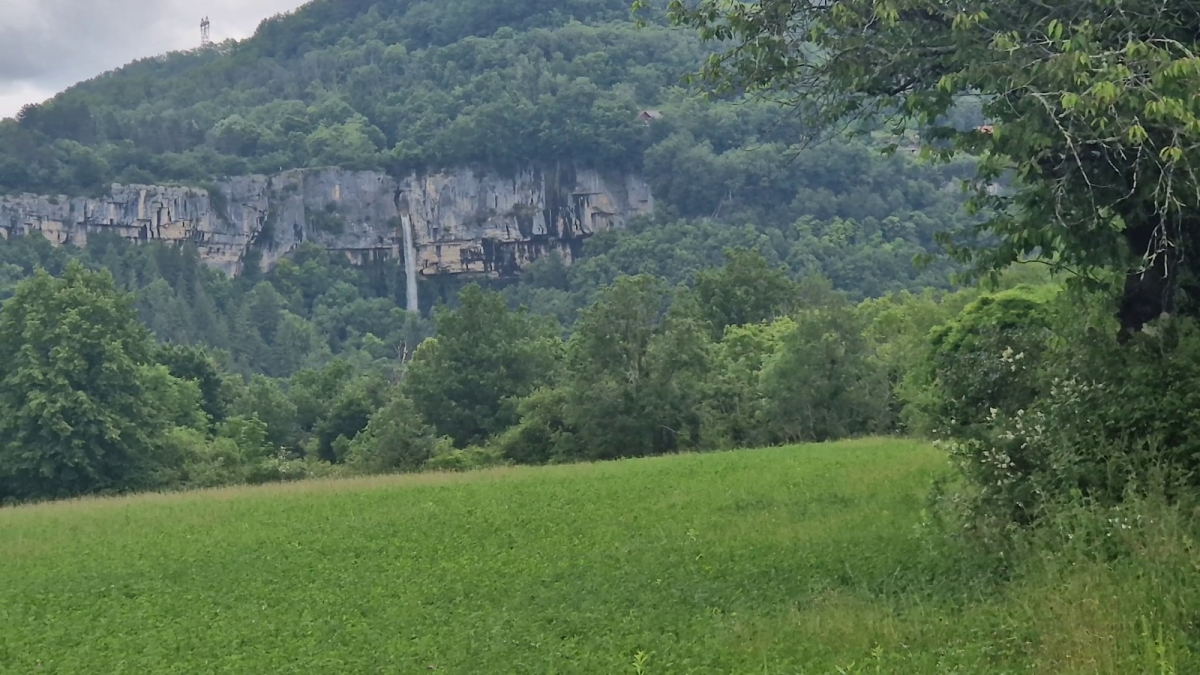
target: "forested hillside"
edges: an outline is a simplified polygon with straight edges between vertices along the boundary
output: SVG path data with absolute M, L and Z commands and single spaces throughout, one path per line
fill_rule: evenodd
M 574 288 L 584 292 L 620 272 L 650 271 L 684 282 L 701 267 L 718 263 L 724 246 L 757 248 L 798 277 L 820 272 L 857 297 L 948 283 L 945 263 L 921 271 L 910 264 L 914 255 L 933 250 L 933 235 L 961 220 L 956 180 L 964 167 L 923 167 L 906 154 L 885 159 L 876 147 L 835 138 L 811 148 L 803 119 L 767 103 L 732 97 L 704 101 L 682 81 L 700 63 L 707 49 L 692 33 L 654 22 L 638 28 L 623 0 L 493 2 L 489 0 L 338 2 L 318 0 L 289 15 L 266 20 L 251 40 L 145 60 L 79 85 L 44 105 L 27 107 L 17 119 L 0 122 L 0 192 L 102 194 L 111 182 L 202 185 L 215 177 L 328 165 L 402 173 L 466 165 L 498 169 L 563 162 L 644 173 L 656 196 L 659 215 L 630 236 L 614 235 L 592 247 L 602 257 Z M 563 313 L 561 300 L 532 291 L 518 296 Z M 641 109 L 661 111 L 662 118 L 649 126 L 637 118 Z
M 643 174 L 655 193 L 656 215 L 590 238 L 575 263 L 543 257 L 516 281 L 436 277 L 421 284 L 422 307 L 444 304 L 424 317 L 403 310 L 404 278 L 395 261 L 353 266 L 341 256 L 307 243 L 266 273 L 251 263 L 237 279 L 209 269 L 191 246 L 134 245 L 113 235 L 90 236 L 86 248 L 53 247 L 39 236 L 0 241 L 0 353 L 15 355 L 0 367 L 0 429 L 0 499 L 268 480 L 332 472 L 376 472 L 499 462 L 542 463 L 837 437 L 906 428 L 901 387 L 909 362 L 898 352 L 972 297 L 972 292 L 949 295 L 951 265 L 945 258 L 917 267 L 914 257 L 937 251 L 934 236 L 966 222 L 957 181 L 971 172 L 971 161 L 929 166 L 905 148 L 892 155 L 873 137 L 814 136 L 800 117 L 764 101 L 742 96 L 703 97 L 683 83 L 711 47 L 649 13 L 644 28 L 634 23 L 624 0 L 381 2 L 320 0 L 265 22 L 251 40 L 145 60 L 87 82 L 0 124 L 0 192 L 102 193 L 110 182 L 201 185 L 223 176 L 332 165 L 400 174 L 466 165 L 497 171 L 562 163 Z M 35 355 L 108 351 L 125 368 L 116 380 L 77 375 Z M 40 400 L 55 400 L 61 427 L 50 440 L 37 433 Z M 156 432 L 113 448 L 109 436 L 143 426 Z M 70 392 L 85 392 L 95 405 L 83 412 L 67 402 Z M 95 306 L 57 317 L 37 307 Z

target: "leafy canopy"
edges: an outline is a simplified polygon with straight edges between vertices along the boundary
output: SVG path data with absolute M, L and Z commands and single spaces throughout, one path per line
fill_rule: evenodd
M 998 235 L 994 244 L 982 249 L 961 238 L 945 242 L 980 273 L 994 272 L 1031 255 L 1086 277 L 1110 268 L 1133 274 L 1126 283 L 1120 315 L 1126 331 L 1175 308 L 1176 290 L 1195 290 L 1194 271 L 1200 184 L 1195 172 L 1200 158 L 1200 101 L 1194 96 L 1200 84 L 1200 5 L 1150 0 L 1087 0 L 1069 3 L 1036 3 L 1002 0 L 948 3 L 937 0 L 833 0 L 826 2 L 771 0 L 731 3 L 720 0 L 671 0 L 669 14 L 676 23 L 698 28 L 704 39 L 731 43 L 731 48 L 708 58 L 700 77 L 717 91 L 747 90 L 779 94 L 814 123 L 886 122 L 894 132 L 921 127 L 929 155 L 944 159 L 961 150 L 981 157 L 974 186 L 974 206 L 993 215 L 980 227 Z M 968 95 L 981 97 L 989 127 L 967 128 L 946 123 L 957 102 Z M 1016 180 L 1012 191 L 992 188 L 1006 176 Z
M 88 272 L 79 262 L 71 262 L 58 280 L 42 270 L 18 285 L 15 294 L 0 308 L 0 497 L 65 496 L 128 487 L 145 464 L 159 420 L 146 404 L 144 367 L 150 361 L 150 334 L 137 320 L 131 296 L 118 292 L 109 272 Z

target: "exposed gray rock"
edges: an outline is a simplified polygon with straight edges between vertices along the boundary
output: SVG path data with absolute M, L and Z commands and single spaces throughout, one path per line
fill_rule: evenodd
M 89 234 L 110 231 L 133 241 L 194 242 L 206 263 L 232 274 L 238 274 L 251 247 L 260 249 L 265 270 L 306 240 L 345 254 L 355 261 L 412 259 L 410 277 L 463 273 L 512 276 L 538 258 L 558 250 L 568 263 L 578 254 L 583 240 L 600 230 L 623 227 L 630 218 L 653 210 L 650 188 L 639 177 L 561 166 L 551 170 L 530 169 L 513 176 L 468 169 L 396 179 L 384 174 L 333 169 L 287 171 L 273 176 L 246 176 L 216 183 L 220 196 L 197 187 L 114 185 L 110 197 L 96 199 L 25 195 L 0 197 L 0 236 L 40 234 L 56 244 L 86 245 Z

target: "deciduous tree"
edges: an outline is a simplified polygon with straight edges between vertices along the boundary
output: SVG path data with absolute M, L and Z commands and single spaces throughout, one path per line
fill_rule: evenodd
M 945 159 L 962 150 L 981 157 L 973 187 L 975 205 L 993 214 L 981 228 L 995 235 L 994 245 L 979 247 L 964 239 L 946 241 L 953 253 L 974 262 L 977 273 L 992 273 L 1021 258 L 1036 257 L 1088 280 L 1112 269 L 1125 277 L 1118 314 L 1124 336 L 1165 312 L 1200 314 L 1200 189 L 1200 98 L 1200 4 L 1154 0 L 1087 0 L 1065 3 L 983 0 L 949 3 L 938 0 L 755 0 L 733 3 L 722 0 L 671 0 L 670 13 L 676 23 L 697 28 L 705 39 L 728 43 L 729 48 L 713 54 L 702 69 L 701 78 L 719 91 L 748 89 L 781 97 L 813 122 L 888 121 L 894 131 L 923 127 L 928 152 Z M 977 129 L 952 127 L 948 115 L 963 95 L 980 96 L 989 125 Z M 991 187 L 1006 176 L 1015 180 L 1011 192 Z
M 70 263 L 61 279 L 42 271 L 22 282 L 0 312 L 0 490 L 16 498 L 57 497 L 132 487 L 151 452 L 153 434 L 159 423 L 144 397 L 143 368 L 150 360 L 150 342 L 147 330 L 138 323 L 131 296 L 118 292 L 109 272 L 90 272 L 77 262 Z

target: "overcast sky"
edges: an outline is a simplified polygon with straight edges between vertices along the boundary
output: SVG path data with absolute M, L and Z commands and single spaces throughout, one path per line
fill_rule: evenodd
M 13 116 L 26 103 L 41 102 L 70 85 L 118 67 L 136 59 L 199 46 L 201 18 L 206 15 L 211 19 L 213 41 L 250 36 L 263 18 L 304 5 L 304 0 L 0 0 L 0 118 Z

